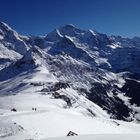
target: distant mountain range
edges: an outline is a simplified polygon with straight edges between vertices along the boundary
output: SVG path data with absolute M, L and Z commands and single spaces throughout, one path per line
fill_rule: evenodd
M 63 94 L 66 96 L 54 95 L 57 97 L 62 99 L 67 102 L 67 104 L 73 106 L 72 102 L 79 102 L 78 97 L 81 96 L 85 98 L 84 102 L 80 101 L 80 105 L 85 107 L 91 115 L 100 116 L 104 115 L 94 109 L 97 107 L 91 107 L 91 101 L 98 106 L 108 114 L 110 118 L 128 121 L 132 121 L 140 122 L 140 48 L 140 37 L 126 38 L 119 36 L 109 36 L 105 34 L 98 33 L 97 31 L 80 29 L 71 24 L 63 26 L 49 33 L 45 36 L 23 36 L 19 34 L 6 24 L 7 23 L 0 22 L 0 96 L 13 95 L 24 93 L 29 87 L 36 86 L 43 86 L 39 91 L 43 93 L 54 94 L 59 90 L 69 88 L 77 92 L 77 96 L 72 96 L 68 93 Z M 34 92 L 38 92 L 38 89 L 34 90 Z

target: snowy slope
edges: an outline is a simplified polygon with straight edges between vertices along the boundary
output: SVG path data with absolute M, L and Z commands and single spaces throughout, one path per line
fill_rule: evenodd
M 109 134 L 105 135 L 104 134 L 100 135 L 88 135 L 80 136 L 72 137 L 66 138 L 68 137 L 64 138 L 60 137 L 62 138 L 51 138 L 46 140 L 98 140 L 96 139 L 101 140 L 113 140 L 111 139 L 116 140 L 125 140 L 123 139 L 129 140 L 136 139 L 134 140 L 139 140 L 140 135 L 127 134 L 123 134 L 115 135 L 117 134 L 113 135 L 115 134 L 111 135 Z M 45 140 L 44 138 L 43 140 Z
M 5 136 L 12 132 L 8 131 L 4 132 L 5 138 L 9 138 L 10 140 L 14 136 L 15 140 L 20 135 L 20 139 L 24 139 L 24 137 L 36 138 L 37 139 L 49 137 L 62 137 L 66 136 L 69 131 L 73 131 L 78 134 L 80 135 L 99 134 L 118 134 L 139 133 L 140 131 L 140 126 L 137 124 L 119 121 L 115 120 L 111 120 L 103 118 L 92 117 L 88 116 L 86 110 L 85 111 L 82 107 L 62 108 L 65 106 L 65 102 L 59 99 L 53 99 L 51 95 L 42 95 L 33 93 L 32 94 L 30 90 L 30 93 L 22 94 L 14 96 L 1 97 L 0 100 L 0 105 L 3 110 L 1 110 L 0 121 L 1 119 L 2 124 L 5 123 L 6 127 L 2 125 L 3 129 L 14 129 L 14 131 L 10 130 L 13 132 L 10 136 Z M 17 109 L 17 112 L 11 112 L 10 109 L 14 107 Z M 31 107 L 36 107 L 38 111 L 33 111 Z M 22 126 L 22 130 L 16 130 L 18 126 Z M 13 126 L 10 125 L 13 124 Z

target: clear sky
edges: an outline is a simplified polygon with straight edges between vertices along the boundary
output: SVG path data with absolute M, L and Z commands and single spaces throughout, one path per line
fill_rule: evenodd
M 140 0 L 0 0 L 0 20 L 7 23 L 17 31 L 22 34 L 27 35 L 43 35 L 62 25 L 69 24 L 69 23 L 73 24 L 78 27 L 84 29 L 92 29 L 102 33 L 118 35 L 122 35 L 126 37 L 140 36 Z

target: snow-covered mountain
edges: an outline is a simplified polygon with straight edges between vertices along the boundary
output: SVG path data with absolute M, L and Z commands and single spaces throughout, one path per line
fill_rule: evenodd
M 42 138 L 56 136 L 64 136 L 69 131 L 75 131 L 80 134 L 110 133 L 121 133 L 140 132 L 140 125 L 132 122 L 139 123 L 140 119 L 140 66 L 140 38 L 136 37 L 132 38 L 124 38 L 120 36 L 108 36 L 92 30 L 82 30 L 70 24 L 58 28 L 45 36 L 29 36 L 29 37 L 20 35 L 6 24 L 0 21 L 0 104 L 0 132 L 0 137 L 6 137 L 15 135 L 20 138 L 24 139 L 23 136 L 36 138 Z M 65 127 L 60 131 L 60 121 Z M 112 119 L 124 120 L 129 122 L 118 121 Z M 18 112 L 10 112 L 14 108 Z M 29 119 L 32 119 L 31 123 L 29 123 Z M 33 108 L 37 109 L 36 113 Z M 83 121 L 84 125 L 80 126 Z M 93 131 L 96 126 L 97 130 Z M 47 125 L 43 123 L 47 121 Z M 100 129 L 102 128 L 106 128 L 106 130 Z M 38 123 L 38 117 L 40 121 Z
M 28 37 L 22 36 L 20 35 L 6 24 L 7 23 L 0 22 L 0 69 L 4 68 L 6 66 L 22 57 L 22 55 L 24 55 L 27 51 L 28 49 L 29 51 L 30 45 L 28 44 L 26 44 L 25 40 L 28 40 Z

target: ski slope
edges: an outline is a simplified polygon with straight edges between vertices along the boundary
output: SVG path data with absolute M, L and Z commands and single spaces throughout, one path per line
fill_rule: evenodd
M 126 134 L 103 134 L 99 135 L 87 135 L 79 136 L 71 137 L 67 138 L 69 137 L 63 138 L 57 138 L 43 139 L 44 140 L 130 140 L 134 139 L 135 140 L 139 140 L 140 135 Z
M 140 125 L 131 122 L 127 122 L 112 120 L 106 118 L 100 117 L 91 117 L 85 108 L 80 105 L 76 107 L 66 108 L 66 103 L 62 100 L 58 99 L 54 99 L 51 95 L 42 95 L 37 93 L 31 94 L 33 93 L 26 93 L 17 95 L 0 97 L 0 134 L 0 138 L 8 140 L 15 139 L 28 139 L 26 138 L 35 139 L 54 138 L 61 137 L 65 137 L 69 131 L 73 131 L 79 135 L 104 134 L 112 134 L 110 135 L 117 134 L 136 134 L 140 133 Z M 10 108 L 16 108 L 18 112 L 12 112 Z M 36 106 L 37 110 L 35 112 L 31 109 Z M 90 136 L 89 137 L 90 140 Z

